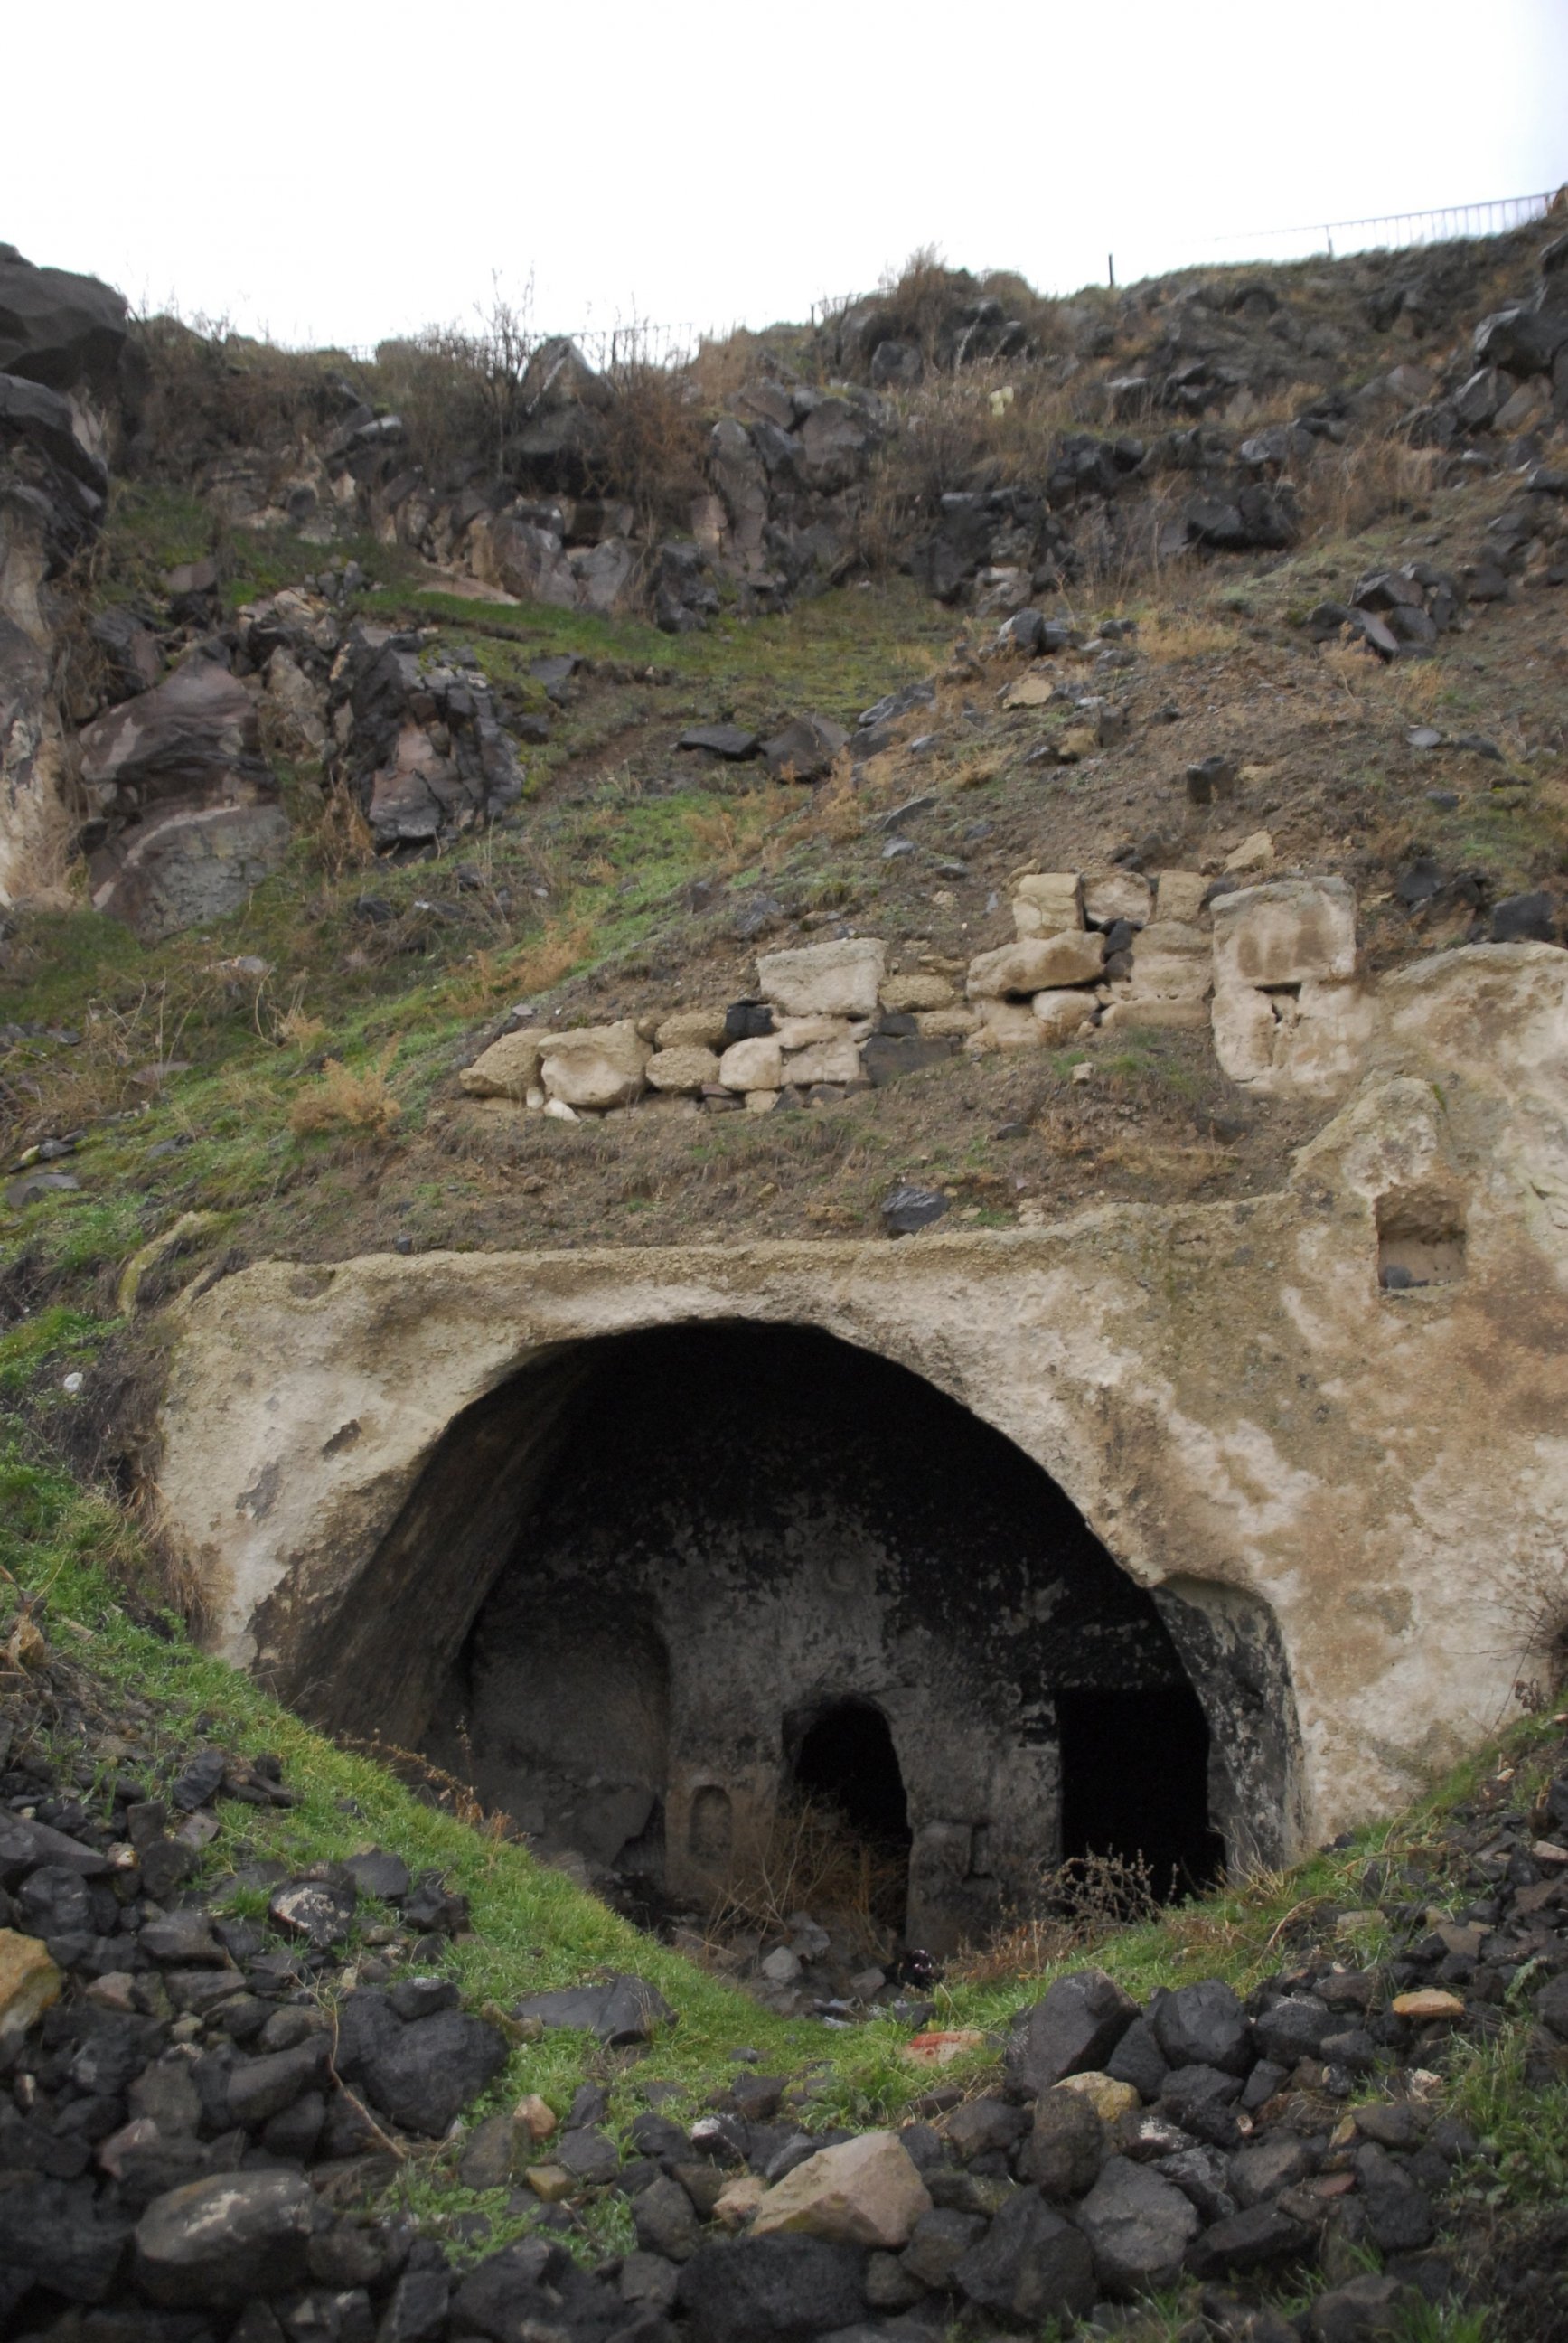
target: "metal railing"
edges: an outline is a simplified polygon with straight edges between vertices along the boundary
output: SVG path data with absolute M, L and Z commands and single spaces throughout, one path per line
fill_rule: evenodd
M 1568 201 L 1568 188 L 1416 211 L 1284 227 L 1229 232 L 1209 240 L 1202 248 L 1207 260 L 1236 263 L 1270 258 L 1308 258 L 1501 235 L 1545 218 L 1558 201 Z M 619 364 L 676 367 L 692 363 L 704 342 L 721 342 L 739 329 L 692 323 L 663 324 L 637 319 L 609 327 L 586 327 L 566 333 L 597 371 L 613 370 Z M 819 297 L 810 304 L 809 325 L 816 330 L 868 297 L 863 292 Z M 376 360 L 374 347 L 340 345 L 343 357 L 367 366 Z M 1258 247 L 1292 244 L 1300 247 L 1294 252 L 1268 254 Z M 530 337 L 530 347 L 561 336 L 542 333 Z M 1124 271 L 1119 279 L 1111 255 L 1111 283 L 1130 281 Z

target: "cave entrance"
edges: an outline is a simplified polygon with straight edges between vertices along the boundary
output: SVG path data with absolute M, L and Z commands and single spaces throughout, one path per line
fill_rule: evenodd
M 878 1707 L 863 1700 L 843 1699 L 819 1711 L 801 1731 L 789 1730 L 787 1740 L 798 1743 L 790 1783 L 796 1797 L 841 1817 L 849 1835 L 845 1852 L 854 1863 L 864 1849 L 862 1899 L 879 1916 L 901 1927 L 908 1902 L 910 1855 L 912 1840 L 905 1784 L 888 1720 Z
M 1179 1684 L 1135 1691 L 1082 1690 L 1060 1692 L 1056 1701 L 1061 1773 L 1062 1858 L 1110 1857 L 1146 1868 L 1151 1891 L 1162 1901 L 1209 1888 L 1223 1872 L 1226 1847 L 1210 1815 L 1211 1735 L 1208 1722 L 1190 1684 Z
M 907 1881 L 903 1932 L 933 1952 L 983 1939 L 1067 1851 L 1142 1850 L 1162 1889 L 1211 1875 L 1219 1831 L 1239 1863 L 1279 1862 L 1293 1843 L 1294 1703 L 1272 1615 L 1252 1597 L 1192 1579 L 1141 1587 L 1120 1566 L 1059 1483 L 1002 1433 L 902 1365 L 808 1326 L 698 1322 L 588 1340 L 542 1355 L 449 1425 L 319 1663 L 337 1730 L 383 1732 L 474 1781 L 540 1845 L 621 1877 L 629 1871 L 687 1911 L 718 1904 L 769 1845 L 780 1808 L 797 1790 L 835 1804 Z

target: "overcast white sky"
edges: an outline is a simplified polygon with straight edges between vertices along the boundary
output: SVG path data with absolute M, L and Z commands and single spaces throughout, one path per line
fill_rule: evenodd
M 533 275 L 538 325 L 611 326 L 630 317 L 714 327 L 803 317 L 814 299 L 869 287 L 919 246 L 934 243 L 951 264 L 1017 269 L 1047 291 L 1102 280 L 1110 251 L 1121 281 L 1180 263 L 1287 249 L 1248 232 L 1524 194 L 1568 180 L 1568 0 L 1438 0 L 1349 12 L 1240 0 L 800 0 L 777 9 L 709 0 L 445 0 L 443 6 L 276 0 L 262 11 L 177 0 L 77 0 L 68 11 L 10 9 L 0 43 L 7 115 L 0 157 L 0 235 L 34 259 L 104 275 L 137 304 L 205 314 L 294 343 L 363 344 L 433 321 L 470 319 L 496 278 L 514 299 Z

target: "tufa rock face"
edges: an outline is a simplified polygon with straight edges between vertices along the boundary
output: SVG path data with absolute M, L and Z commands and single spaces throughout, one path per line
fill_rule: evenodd
M 160 1485 L 166 1533 L 209 1594 L 216 1647 L 349 1715 L 359 1680 L 396 1685 L 386 1729 L 416 1739 L 435 1702 L 444 1653 L 503 1561 L 477 1516 L 415 1534 L 442 1454 L 461 1488 L 487 1481 L 469 1449 L 491 1403 L 508 1469 L 525 1475 L 564 1396 L 549 1362 L 608 1360 L 621 1335 L 727 1320 L 769 1340 L 780 1323 L 819 1330 L 854 1354 L 911 1367 L 1053 1479 L 1115 1562 L 1181 1630 L 1184 1667 L 1211 1701 L 1265 1622 L 1281 1660 L 1268 1713 L 1301 1712 L 1302 1740 L 1267 1760 L 1220 1716 L 1216 1757 L 1258 1785 L 1261 1802 L 1231 1822 L 1233 1861 L 1325 1835 L 1395 1804 L 1431 1765 L 1463 1754 L 1466 1717 L 1505 1701 L 1518 1668 L 1502 1623 L 1540 1579 L 1541 1521 L 1568 1518 L 1568 1473 L 1538 1430 L 1568 1406 L 1568 954 L 1526 942 L 1439 954 L 1378 981 L 1359 1089 L 1302 1149 L 1278 1192 L 1215 1205 L 1109 1205 L 1058 1226 L 987 1233 L 939 1225 L 911 1242 L 753 1243 L 523 1257 L 447 1255 L 347 1261 L 305 1299 L 287 1263 L 259 1263 L 174 1310 Z M 950 1909 L 970 1878 L 973 1842 L 935 1783 L 911 1880 Z M 1493 1562 L 1478 1587 L 1467 1531 L 1484 1505 Z M 672 1845 L 687 1828 L 698 1782 L 670 1786 Z M 322 1429 L 354 1418 L 364 1436 L 324 1454 Z M 278 1399 L 264 1416 L 246 1397 L 259 1377 Z M 1084 2064 L 1117 2070 L 1117 2053 L 1086 2046 Z M 268 1475 L 266 1511 L 245 1499 Z

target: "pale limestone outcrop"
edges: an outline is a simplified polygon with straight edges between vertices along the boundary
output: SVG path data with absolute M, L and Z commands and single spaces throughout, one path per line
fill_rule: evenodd
M 886 945 L 882 941 L 865 938 L 848 938 L 761 956 L 757 963 L 761 995 L 787 1015 L 863 1018 L 875 1014 L 886 961 Z

